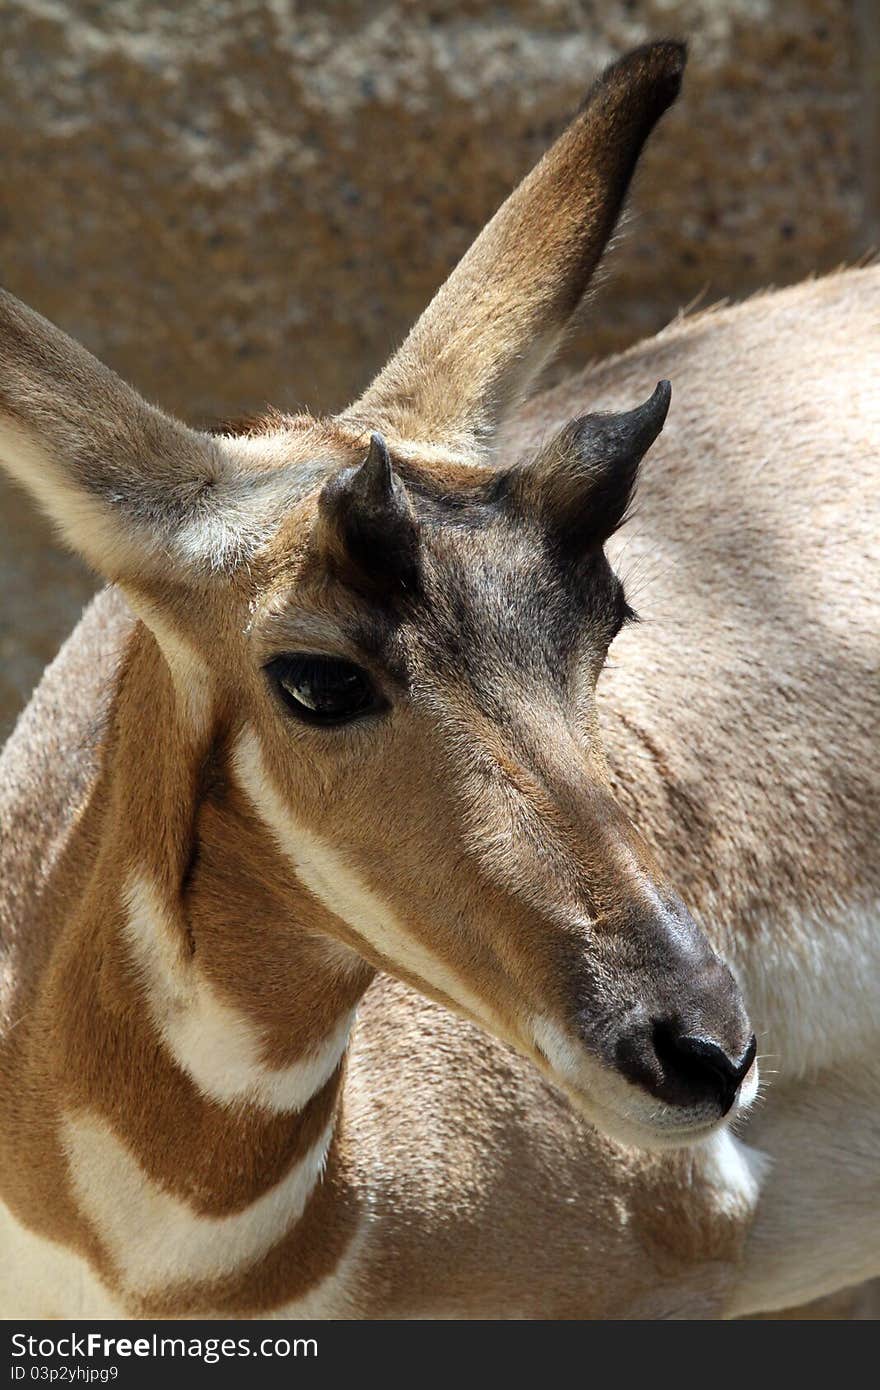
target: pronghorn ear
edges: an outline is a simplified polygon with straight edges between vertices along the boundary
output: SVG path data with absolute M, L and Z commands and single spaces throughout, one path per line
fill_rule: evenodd
M 661 115 L 677 97 L 685 62 L 685 46 L 668 40 L 637 50 L 607 69 L 566 131 L 498 211 L 430 304 L 396 355 L 345 417 L 406 439 L 434 442 L 478 459 L 490 444 L 502 416 L 554 352 L 582 298 L 614 228 L 642 146 Z
M 325 557 L 343 577 L 368 586 L 394 584 L 413 585 L 418 567 L 419 536 L 418 523 L 404 485 L 393 469 L 387 445 L 381 433 L 372 432 L 367 458 L 357 467 L 344 470 L 325 483 L 319 497 L 317 538 Z
M 633 410 L 620 413 L 590 414 L 571 421 L 546 445 L 534 461 L 509 473 L 510 495 L 518 509 L 525 514 L 539 517 L 545 526 L 577 547 L 602 544 L 619 527 L 629 507 L 642 459 L 663 429 L 671 399 L 671 385 L 666 380 L 659 382 L 651 397 Z
M 73 549 L 103 576 L 116 580 L 189 578 L 229 564 L 253 529 L 254 495 L 260 491 L 260 478 L 237 472 L 219 439 L 188 429 L 149 404 L 79 345 L 5 291 L 0 291 L 0 463 L 31 493 Z

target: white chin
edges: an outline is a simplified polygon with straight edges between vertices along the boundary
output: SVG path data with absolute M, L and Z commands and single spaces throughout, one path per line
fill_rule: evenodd
M 617 1142 L 630 1146 L 653 1151 L 674 1149 L 692 1146 L 724 1131 L 752 1104 L 758 1089 L 757 1066 L 754 1066 L 743 1084 L 737 1101 L 726 1116 L 687 1115 L 670 1108 L 647 1115 L 599 1102 L 594 1098 L 567 1088 L 569 1097 L 577 1110 L 598 1130 Z
M 629 1146 L 656 1152 L 689 1147 L 701 1143 L 712 1136 L 725 1130 L 732 1115 L 695 1123 L 648 1124 L 637 1118 L 631 1116 L 615 1115 L 606 1129 L 611 1137 Z
M 714 1135 L 722 1133 L 750 1107 L 757 1095 L 759 1079 L 756 1061 L 742 1083 L 736 1100 L 728 1113 L 722 1117 L 711 1104 L 684 1109 L 653 1100 L 647 1094 L 611 1071 L 595 1066 L 571 1066 L 565 1052 L 547 1045 L 544 1039 L 544 1055 L 551 1063 L 547 1069 L 555 1084 L 563 1090 L 573 1107 L 601 1133 L 624 1145 L 651 1150 L 666 1150 L 697 1145 Z

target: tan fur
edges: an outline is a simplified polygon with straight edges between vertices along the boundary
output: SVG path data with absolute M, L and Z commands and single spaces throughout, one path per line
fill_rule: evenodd
M 100 595 L 46 676 L 0 759 L 0 1195 L 22 1250 L 33 1233 L 75 1253 L 116 1311 L 142 1315 L 710 1317 L 781 1307 L 878 1273 L 876 994 L 876 535 L 880 270 L 854 271 L 692 320 L 532 401 L 487 448 L 500 407 L 521 389 L 520 357 L 538 333 L 562 330 L 612 226 L 631 161 L 657 114 L 644 111 L 681 58 L 662 46 L 616 71 L 547 160 L 496 218 L 388 370 L 342 421 L 273 418 L 266 430 L 187 444 L 218 460 L 209 502 L 197 487 L 198 525 L 177 491 L 154 529 L 147 513 L 108 501 L 83 452 L 65 473 L 66 429 L 86 430 L 89 359 L 18 305 L 3 322 L 18 382 L 5 397 L 14 468 L 100 569 L 123 584 Z M 735 971 L 776 1078 L 737 1142 L 714 1122 L 701 1143 L 654 1153 L 621 1143 L 622 1108 L 645 1138 L 669 1111 L 578 1049 L 563 1026 L 578 988 L 615 1019 L 628 991 L 657 992 L 650 934 L 633 945 L 629 927 L 674 885 Z M 492 584 L 547 585 L 546 624 L 556 599 L 538 526 L 493 509 L 498 469 L 532 458 L 571 416 L 630 405 L 668 374 L 678 402 L 645 467 L 635 518 L 608 546 L 643 621 L 620 635 L 604 672 L 603 610 L 589 620 L 579 723 L 540 677 L 541 626 L 507 630 L 506 589 L 492 610 Z M 359 463 L 374 426 L 384 427 L 420 533 L 434 628 L 387 618 L 388 605 L 346 572 L 317 520 L 321 487 Z M 384 723 L 329 732 L 291 722 L 268 694 L 263 665 L 286 649 L 346 656 L 370 667 L 392 704 Z M 454 604 L 484 617 L 477 675 L 442 646 L 460 621 Z M 150 440 L 114 378 L 137 462 L 134 494 L 150 476 Z M 146 1213 L 130 1259 L 120 1257 L 117 1232 L 126 1183 Z M 66 507 L 64 488 L 99 492 L 102 535 Z M 288 1190 L 295 1216 L 264 1232 L 257 1216 Z M 33 1290 L 0 1285 L 10 1316 L 32 1308 Z M 534 277 L 512 248 L 541 225 Z M 45 457 L 63 480 L 50 497 L 30 475 Z M 328 1045 L 360 1006 L 344 1058 Z M 70 1305 L 49 1295 L 41 1313 L 69 1316 Z

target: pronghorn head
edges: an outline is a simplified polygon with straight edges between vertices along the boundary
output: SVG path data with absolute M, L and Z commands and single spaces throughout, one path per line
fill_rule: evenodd
M 531 458 L 505 458 L 496 446 L 499 424 L 564 333 L 614 227 L 639 149 L 680 88 L 682 46 L 659 42 L 609 68 L 563 136 L 490 222 L 381 375 L 354 406 L 333 420 L 277 417 L 246 435 L 204 436 L 167 419 L 55 330 L 8 297 L 3 303 L 0 360 L 2 460 L 40 500 L 76 550 L 125 590 L 162 651 L 198 735 L 228 751 L 228 769 L 319 906 L 321 932 L 465 1015 L 533 1058 L 601 1129 L 635 1143 L 689 1142 L 713 1130 L 754 1085 L 754 1041 L 736 986 L 613 798 L 597 731 L 593 693 L 611 642 L 631 614 L 603 546 L 625 515 L 640 461 L 663 427 L 671 398 L 666 382 L 624 414 L 587 413 L 566 425 Z

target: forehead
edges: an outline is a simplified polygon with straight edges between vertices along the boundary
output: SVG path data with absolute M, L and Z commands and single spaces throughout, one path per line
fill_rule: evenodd
M 566 553 L 533 522 L 500 513 L 470 527 L 432 523 L 423 526 L 423 591 L 404 630 L 406 638 L 436 666 L 469 674 L 508 667 L 550 677 L 589 637 L 591 612 L 604 591 L 607 567 L 601 554 L 575 557 Z
M 273 546 L 276 573 L 263 627 L 276 647 L 287 632 L 292 645 L 330 645 L 339 634 L 349 646 L 406 675 L 429 671 L 474 684 L 512 669 L 544 679 L 557 677 L 575 655 L 592 648 L 601 653 L 619 616 L 622 593 L 600 547 L 565 543 L 543 527 L 538 519 L 511 506 L 503 471 L 457 464 L 395 457 L 394 466 L 405 487 L 419 524 L 419 573 L 415 584 L 360 584 L 341 577 L 325 564 L 316 543 L 317 499 L 311 496 L 281 530 Z

